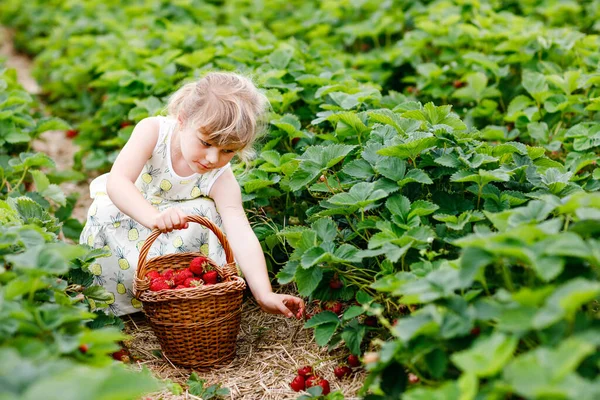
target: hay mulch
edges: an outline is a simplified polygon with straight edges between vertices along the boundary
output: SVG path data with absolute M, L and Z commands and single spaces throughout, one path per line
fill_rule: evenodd
M 229 398 L 237 400 L 272 400 L 297 399 L 301 393 L 294 392 L 289 385 L 296 374 L 297 369 L 305 365 L 311 365 L 316 373 L 330 382 L 331 391 L 340 390 L 347 399 L 358 399 L 357 392 L 361 388 L 366 374 L 363 369 L 358 369 L 350 376 L 340 382 L 333 373 L 333 367 L 345 361 L 349 353 L 343 344 L 328 353 L 326 347 L 321 348 L 314 341 L 312 329 L 303 329 L 304 321 L 266 313 L 261 310 L 253 298 L 249 297 L 243 304 L 241 325 L 237 343 L 236 357 L 227 365 L 221 368 L 207 371 L 195 371 L 200 379 L 204 379 L 207 385 L 218 384 L 230 390 Z M 142 312 L 123 317 L 125 325 L 125 331 L 131 338 L 127 345 L 134 361 L 132 366 L 140 368 L 145 365 L 160 379 L 169 379 L 181 385 L 184 389 L 184 393 L 176 396 L 167 390 L 144 397 L 149 400 L 196 399 L 200 398 L 187 393 L 186 383 L 193 370 L 174 366 L 168 359 L 162 358 L 159 343 Z M 278 288 L 276 291 L 290 293 L 290 288 Z M 310 304 L 307 311 L 312 312 Z

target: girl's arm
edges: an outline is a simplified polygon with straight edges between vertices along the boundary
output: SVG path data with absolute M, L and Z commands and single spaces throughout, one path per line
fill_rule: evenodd
M 124 213 L 136 221 L 147 227 L 152 229 L 158 211 L 148 202 L 144 198 L 140 191 L 134 184 L 145 164 L 150 157 L 158 140 L 160 121 L 155 117 L 150 117 L 139 122 L 135 127 L 130 138 L 114 162 L 107 181 L 107 193 L 112 202 Z
M 249 223 L 242 205 L 241 190 L 231 169 L 227 169 L 217 180 L 213 185 L 209 194 L 214 201 L 222 220 L 225 233 L 251 291 L 261 308 L 270 313 L 280 313 L 290 317 L 302 318 L 304 310 L 304 304 L 302 300 L 294 296 L 273 293 L 267 271 L 264 255 L 260 244 Z

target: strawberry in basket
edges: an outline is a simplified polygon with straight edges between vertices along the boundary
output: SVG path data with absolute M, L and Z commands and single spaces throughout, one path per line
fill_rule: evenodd
M 176 273 L 175 274 L 173 278 L 174 280 L 175 285 L 184 285 L 187 279 L 195 277 L 193 273 L 190 269 L 186 268 Z
M 206 267 L 210 266 L 210 264 L 207 257 L 202 256 L 198 256 L 191 260 L 190 264 L 189 269 L 193 274 L 200 277 L 204 272 Z

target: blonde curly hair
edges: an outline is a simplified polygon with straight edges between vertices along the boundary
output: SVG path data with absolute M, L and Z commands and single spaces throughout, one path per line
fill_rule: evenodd
M 199 80 L 185 84 L 169 98 L 167 109 L 168 114 L 172 117 L 180 119 L 187 125 L 191 124 L 209 137 L 212 143 L 218 146 L 238 145 L 240 149 L 237 154 L 240 159 L 245 162 L 249 161 L 254 155 L 253 145 L 257 137 L 264 133 L 267 127 L 265 117 L 270 106 L 268 99 L 254 84 L 250 79 L 237 73 L 223 72 L 210 72 Z

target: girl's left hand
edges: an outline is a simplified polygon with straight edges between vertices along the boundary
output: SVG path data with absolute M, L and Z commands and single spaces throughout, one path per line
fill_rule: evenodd
M 304 301 L 297 297 L 289 295 L 274 293 L 272 292 L 261 298 L 258 302 L 261 308 L 266 312 L 273 314 L 282 314 L 290 318 L 295 316 L 298 320 L 303 317 L 305 309 Z

